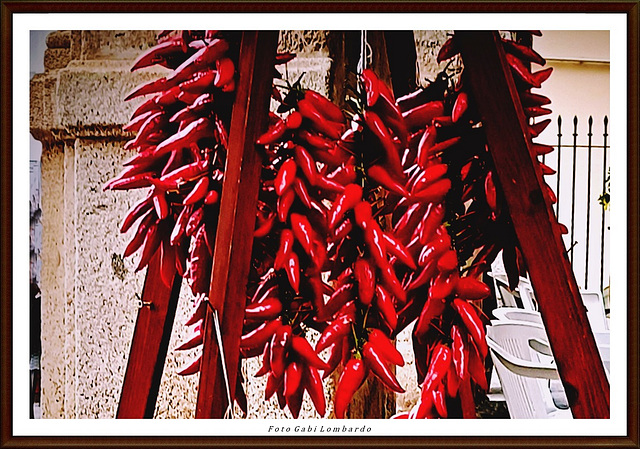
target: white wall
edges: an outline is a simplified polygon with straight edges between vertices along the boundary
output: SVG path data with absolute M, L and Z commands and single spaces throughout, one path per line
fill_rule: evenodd
M 597 199 L 602 192 L 603 162 L 603 150 L 595 147 L 603 145 L 603 118 L 610 115 L 609 76 L 609 31 L 544 31 L 542 38 L 534 38 L 534 47 L 555 70 L 539 92 L 552 99 L 551 113 L 552 122 L 537 141 L 545 144 L 558 145 L 558 135 L 557 119 L 559 114 L 562 118 L 562 145 L 573 145 L 573 118 L 578 117 L 577 145 L 588 145 L 588 118 L 593 117 L 592 140 L 591 191 L 587 199 L 588 161 L 588 149 L 578 146 L 576 153 L 576 170 L 574 222 L 573 256 L 576 279 L 580 287 L 585 288 L 585 262 L 587 250 L 586 228 L 587 220 L 587 201 L 590 213 L 589 262 L 586 287 L 590 290 L 600 289 L 600 263 L 601 253 L 600 244 L 602 208 Z M 573 148 L 561 148 L 560 168 L 559 221 L 570 228 L 572 214 Z M 555 169 L 559 166 L 557 150 L 546 158 L 545 163 Z M 608 285 L 608 241 L 605 246 L 604 288 Z M 557 192 L 557 176 L 549 176 L 546 181 Z M 624 151 L 624 149 L 608 148 L 607 153 L 607 164 L 612 151 Z M 564 240 L 568 249 L 571 245 L 571 240 L 568 234 Z M 605 215 L 605 232 L 608 227 L 608 211 Z M 609 121 L 608 131 L 610 134 L 612 125 Z M 609 240 L 606 232 L 605 241 Z

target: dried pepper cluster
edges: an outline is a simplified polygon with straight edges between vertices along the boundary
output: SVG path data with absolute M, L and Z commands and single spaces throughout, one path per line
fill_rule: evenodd
M 269 130 L 256 141 L 264 156 L 241 347 L 242 358 L 261 356 L 262 365 L 255 376 L 267 376 L 265 399 L 276 395 L 279 405 L 298 417 L 305 390 L 322 417 L 327 412 L 322 380 L 343 365 L 334 400 L 335 417 L 343 418 L 352 398 L 371 372 L 393 392 L 404 392 L 392 369 L 406 363 L 392 342 L 396 334 L 414 322 L 413 345 L 421 396 L 414 409 L 398 418 L 476 417 L 472 383 L 487 389 L 484 362 L 487 352 L 483 318 L 474 303 L 487 297 L 491 290 L 477 278 L 502 249 L 510 279 L 517 279 L 522 266 L 517 241 L 493 175 L 493 164 L 472 95 L 465 88 L 465 71 L 455 85 L 443 71 L 431 85 L 396 100 L 389 87 L 369 69 L 363 70 L 348 114 L 319 93 L 300 87 L 300 79 L 288 87 L 285 97 L 274 87 L 273 96 L 280 104 L 277 114 L 271 113 Z M 127 129 L 139 134 L 127 146 L 139 150 L 122 174 L 107 185 L 112 189 L 151 187 L 149 196 L 131 210 L 122 228 L 123 233 L 140 219 L 139 227 L 125 255 L 143 246 L 142 269 L 160 247 L 164 282 L 169 285 L 174 268 L 189 278 L 194 295 L 207 295 L 226 150 L 227 133 L 235 76 L 229 43 L 214 32 L 186 32 L 168 36 L 133 65 L 135 69 L 158 63 L 173 70 L 170 75 L 137 88 L 128 98 L 153 94 L 135 113 Z M 507 60 L 515 73 L 526 117 L 544 116 L 548 99 L 530 92 L 548 77 L 551 69 L 530 73 L 526 63 L 544 64 L 544 60 L 529 48 L 504 39 Z M 205 302 L 200 300 L 187 324 L 195 326 L 191 336 L 178 350 L 201 345 Z M 456 55 L 455 36 L 442 46 L 439 62 Z M 240 381 L 234 398 L 246 412 L 246 400 Z M 529 125 L 531 139 L 538 135 L 550 121 Z M 197 373 L 201 361 L 198 356 L 181 374 Z M 536 155 L 548 153 L 552 148 L 531 143 Z M 320 333 L 315 349 L 310 343 L 310 328 Z M 287 63 L 295 55 L 279 54 L 275 64 Z M 554 172 L 541 163 L 543 174 Z M 329 355 L 326 361 L 319 356 L 325 349 Z

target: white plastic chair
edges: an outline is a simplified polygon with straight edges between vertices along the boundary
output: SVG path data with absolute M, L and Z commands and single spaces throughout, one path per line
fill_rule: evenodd
M 593 331 L 595 333 L 608 332 L 609 328 L 608 327 L 603 299 L 601 293 L 597 291 L 581 291 L 580 293 L 584 304 L 587 310 L 587 315 Z
M 548 379 L 558 380 L 559 376 L 551 358 L 535 350 L 536 343 L 546 344 L 546 333 L 543 326 L 539 324 L 525 321 L 492 321 L 492 325 L 487 328 L 487 341 L 494 364 L 502 386 L 503 392 L 511 418 L 516 419 L 547 418 L 572 418 L 570 410 L 557 408 L 554 404 L 549 387 Z

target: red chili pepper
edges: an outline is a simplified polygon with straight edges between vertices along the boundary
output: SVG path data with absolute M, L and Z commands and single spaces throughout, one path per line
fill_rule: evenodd
M 183 205 L 187 205 L 194 204 L 204 199 L 207 195 L 209 191 L 209 177 L 203 177 L 197 181 L 191 192 L 187 195 L 183 201 Z
M 447 297 L 452 294 L 455 288 L 458 278 L 458 274 L 457 270 L 449 273 L 441 273 L 436 276 L 433 280 L 430 286 L 429 291 L 429 298 L 439 299 L 443 299 Z
M 143 172 L 128 177 L 122 178 L 118 177 L 111 180 L 104 186 L 104 190 L 110 189 L 111 190 L 125 190 L 148 187 L 152 185 L 150 177 L 151 173 L 149 172 Z
M 375 110 L 388 128 L 390 128 L 400 141 L 402 145 L 406 146 L 409 135 L 402 113 L 395 101 L 393 94 L 386 84 L 382 82 L 379 83 L 380 95 L 380 99 L 374 107 Z
M 372 212 L 371 205 L 365 201 L 360 201 L 354 208 L 354 212 L 356 224 L 363 230 L 369 227 L 369 225 L 372 221 Z
M 476 406 L 475 401 L 473 396 L 473 392 L 471 388 L 470 379 L 465 379 L 460 382 L 459 393 L 463 417 L 465 419 L 473 419 L 477 418 L 476 413 Z
M 216 60 L 216 75 L 215 79 L 213 83 L 215 87 L 220 88 L 227 85 L 233 81 L 235 73 L 235 65 L 230 58 L 224 57 Z
M 438 156 L 446 150 L 458 144 L 461 140 L 463 139 L 459 136 L 454 137 L 438 143 L 432 146 L 426 151 L 427 159 L 434 156 Z
M 471 379 L 483 390 L 487 392 L 488 384 L 485 369 L 484 358 L 479 355 L 477 348 L 473 343 L 469 349 L 469 359 L 468 368 Z
M 430 185 L 444 177 L 447 173 L 449 167 L 445 164 L 436 164 L 430 166 L 419 172 L 419 174 L 411 185 L 411 191 L 414 193 L 423 190 Z
M 382 382 L 384 384 L 393 391 L 397 393 L 404 393 L 405 391 L 398 382 L 395 376 L 383 360 L 377 349 L 368 342 L 363 345 L 362 353 L 364 361 L 371 370 Z
M 128 211 L 126 216 L 121 226 L 120 231 L 122 233 L 126 233 L 137 220 L 149 212 L 153 206 L 152 201 L 152 196 L 150 195 L 145 198 L 136 204 Z
M 306 338 L 294 335 L 291 340 L 291 346 L 292 350 L 296 352 L 307 364 L 318 369 L 327 369 L 328 365 L 321 359 L 318 356 L 312 347 L 309 343 Z
M 338 226 L 336 226 L 332 232 L 331 241 L 336 242 L 342 241 L 346 236 L 350 234 L 353 228 L 353 225 L 351 220 L 347 218 L 341 222 Z
M 445 419 L 448 417 L 448 413 L 445 400 L 444 384 L 442 382 L 436 390 L 432 390 L 432 394 L 433 400 L 436 410 L 440 417 Z
M 318 314 L 318 319 L 324 321 L 331 318 L 333 316 L 346 304 L 353 299 L 353 291 L 354 287 L 352 283 L 348 282 L 344 282 L 338 286 L 323 308 L 322 313 Z
M 427 301 L 422 309 L 414 331 L 416 336 L 421 339 L 429 330 L 432 320 L 441 317 L 445 310 L 447 302 L 446 302 L 445 298 L 437 298 L 430 295 L 427 300 Z
M 160 221 L 159 219 L 153 224 L 151 224 L 146 232 L 141 258 L 137 267 L 135 271 L 137 272 L 147 266 L 149 262 L 159 247 L 161 242 L 162 236 L 159 230 L 159 225 Z
M 419 273 L 409 284 L 406 288 L 408 291 L 412 291 L 430 282 L 437 272 L 437 265 L 435 261 L 426 264 Z
M 521 59 L 538 64 L 543 66 L 546 64 L 546 60 L 530 47 L 525 45 L 519 44 L 512 40 L 502 39 L 504 46 L 505 51 Z
M 298 109 L 304 118 L 308 119 L 314 129 L 328 137 L 335 140 L 339 139 L 343 131 L 343 127 L 342 123 L 330 120 L 320 112 L 316 108 L 309 100 L 303 99 L 298 102 Z
M 533 88 L 540 88 L 543 81 L 547 79 L 553 69 L 551 68 L 532 73 L 522 60 L 512 54 L 508 53 L 506 55 L 506 59 L 511 68 L 513 73 L 522 81 Z
M 259 137 L 256 142 L 257 145 L 269 145 L 279 141 L 285 134 L 288 129 L 284 120 L 278 118 L 278 121 L 271 125 L 266 132 Z
M 444 380 L 446 389 L 446 394 L 450 397 L 457 397 L 461 380 L 458 376 L 456 372 L 456 368 L 454 363 L 451 363 L 447 374 Z M 452 356 L 453 354 L 453 346 L 452 348 Z
M 261 221 L 258 215 L 258 227 L 254 231 L 254 238 L 261 238 L 267 236 L 271 231 L 275 222 L 276 214 L 271 212 L 267 218 Z M 216 191 L 211 191 L 214 192 Z M 205 203 L 206 205 L 206 200 Z
M 220 196 L 217 190 L 209 190 L 204 199 L 204 204 L 207 205 L 211 205 L 216 204 L 219 200 Z
M 290 218 L 292 230 L 294 235 L 316 266 L 320 268 L 324 265 L 324 261 L 326 257 L 324 247 L 321 243 L 312 226 L 308 219 L 303 215 L 295 213 L 292 213 Z
M 379 165 L 373 165 L 367 169 L 367 175 L 373 180 L 389 191 L 396 193 L 404 197 L 408 197 L 409 193 L 402 184 L 397 181 L 388 173 L 386 169 Z
M 339 379 L 334 400 L 334 411 L 337 419 L 343 419 L 346 409 L 357 390 L 363 385 L 368 373 L 368 369 L 362 359 L 351 358 L 346 364 L 344 369 Z
M 426 377 L 421 386 L 424 393 L 425 390 L 435 390 L 442 381 L 447 373 L 452 359 L 452 354 L 450 348 L 442 343 L 438 343 L 434 351 Z
M 348 210 L 353 209 L 357 204 L 361 202 L 363 192 L 362 187 L 356 184 L 350 184 L 344 187 L 344 193 L 336 199 L 329 212 L 329 218 L 328 225 L 330 229 L 333 229 Z
M 183 166 L 164 175 L 163 174 L 156 184 L 152 178 L 151 181 L 156 185 L 165 190 L 174 190 L 178 188 L 182 185 L 189 182 L 194 181 L 203 176 L 206 175 L 209 163 L 206 159 L 189 164 Z
M 261 357 L 262 365 L 260 369 L 254 374 L 254 377 L 262 377 L 270 372 L 270 351 L 271 345 L 267 343 L 264 347 L 263 352 Z
M 243 349 L 248 349 L 261 348 L 274 334 L 276 330 L 282 326 L 282 323 L 280 319 L 266 322 L 247 334 L 241 336 L 240 347 Z
M 343 353 L 343 346 L 344 338 L 333 343 L 329 348 L 329 357 L 326 363 L 327 363 L 328 368 L 324 370 L 322 378 L 324 379 L 333 373 L 342 359 Z
M 265 388 L 265 401 L 268 401 L 273 395 L 277 391 L 283 389 L 283 377 L 278 377 L 273 374 L 273 372 L 269 372 Z
M 451 334 L 453 342 L 452 345 L 452 357 L 455 368 L 455 372 L 460 379 L 467 379 L 469 356 L 468 341 L 467 337 L 457 325 L 453 325 L 451 329 Z
M 485 338 L 485 331 L 484 326 L 477 313 L 475 308 L 465 300 L 459 298 L 455 298 L 452 303 L 455 310 L 457 311 L 472 339 L 483 358 L 487 356 L 488 348 Z
M 451 188 L 452 183 L 448 178 L 444 178 L 435 182 L 423 189 L 412 193 L 411 196 L 414 200 L 419 201 L 435 203 L 442 201 Z
M 366 306 L 370 304 L 373 298 L 375 291 L 375 271 L 368 259 L 360 258 L 353 264 L 353 270 L 355 279 L 358 285 L 358 297 L 361 303 Z
M 194 374 L 200 371 L 201 360 L 202 358 L 202 354 L 198 354 L 189 362 L 187 364 L 184 368 L 177 372 L 178 375 L 185 376 Z
M 519 94 L 523 107 L 543 106 L 551 103 L 551 101 L 548 97 L 538 94 L 532 93 L 526 90 L 524 91 L 519 91 Z
M 171 63 L 176 60 L 180 60 L 191 55 L 183 49 L 183 40 L 169 40 L 154 46 L 147 50 L 136 58 L 130 70 L 134 71 L 154 65 L 158 64 L 168 68 L 174 68 Z
M 334 104 L 328 99 L 317 92 L 307 89 L 304 94 L 304 98 L 312 104 L 316 109 L 320 113 L 333 122 L 344 123 L 345 119 L 343 114 L 339 107 Z
M 298 257 L 296 253 L 292 251 L 289 254 L 285 266 L 286 273 L 290 284 L 296 294 L 299 294 L 300 274 L 300 265 Z
M 395 308 L 393 300 L 384 288 L 380 286 L 376 286 L 376 291 L 375 304 L 378 310 L 383 318 L 390 327 L 391 331 L 395 331 L 398 321 L 398 317 Z
M 321 377 L 316 367 L 308 364 L 303 372 L 302 381 L 319 415 L 322 417 L 326 414 L 326 402 L 324 394 L 324 388 Z
M 252 320 L 271 320 L 277 318 L 282 310 L 282 303 L 275 297 L 269 297 L 258 303 L 249 305 L 245 310 L 245 319 Z
M 204 220 L 204 211 L 203 207 L 198 207 L 197 209 L 193 209 L 188 218 L 185 229 L 185 234 L 188 236 L 193 236 Z
M 332 172 L 327 175 L 327 179 L 329 179 L 345 186 L 349 184 L 355 183 L 357 179 L 357 175 L 354 164 L 349 163 L 345 164 L 342 164 Z
M 361 74 L 361 78 L 364 84 L 366 95 L 367 106 L 370 107 L 374 106 L 377 103 L 380 93 L 379 85 L 380 83 L 379 79 L 375 73 L 370 69 L 364 69 Z
M 537 106 L 530 106 L 532 107 L 527 107 L 523 108 L 525 116 L 529 118 L 534 118 L 539 117 L 553 113 L 551 109 Z
M 530 144 L 532 150 L 535 155 L 539 156 L 548 154 L 554 151 L 554 147 L 553 146 L 534 143 Z
M 174 349 L 177 350 L 186 350 L 191 349 L 198 346 L 202 344 L 203 340 L 202 327 L 202 323 L 200 322 L 193 328 L 191 333 L 184 342 Z
M 293 158 L 289 158 L 284 162 L 279 169 L 275 179 L 274 184 L 275 190 L 277 195 L 282 196 L 284 191 L 291 187 L 296 177 L 297 165 Z
M 209 119 L 202 117 L 188 125 L 188 126 L 156 146 L 154 154 L 158 156 L 166 154 L 172 151 L 184 148 L 188 148 L 191 143 L 196 142 L 200 139 L 207 137 L 213 137 L 213 125 Z
M 445 253 L 449 249 L 450 245 L 449 239 L 443 238 L 437 238 L 423 248 L 418 259 L 419 266 L 425 266 L 430 263 L 438 261 L 441 255 Z
M 354 318 L 346 315 L 339 315 L 335 320 L 330 323 L 323 331 L 316 345 L 316 352 L 320 352 L 330 346 L 330 345 L 348 335 L 351 330 L 351 324 L 354 320 Z
M 334 142 L 326 137 L 311 132 L 301 127 L 298 132 L 298 136 L 305 142 L 316 150 L 319 150 L 324 153 L 330 150 L 334 147 Z
M 435 126 L 429 125 L 423 133 L 418 145 L 417 155 L 416 159 L 417 163 L 420 167 L 425 168 L 428 160 L 430 156 L 434 153 L 429 150 L 436 145 L 437 139 L 437 130 Z
M 280 325 L 275 331 L 272 336 L 270 344 L 271 348 L 270 353 L 270 362 L 271 372 L 277 377 L 282 377 L 286 367 L 286 357 L 287 351 L 292 342 L 292 330 L 290 325 Z
M 410 129 L 416 129 L 423 128 L 428 125 L 430 125 L 433 119 L 444 114 L 444 105 L 442 101 L 431 101 L 404 112 L 402 115 L 408 128 Z
M 345 186 L 325 177 L 321 175 L 318 175 L 315 186 L 321 190 L 330 194 L 343 194 L 345 190 Z
M 403 172 L 402 165 L 398 151 L 392 137 L 382 119 L 374 112 L 366 109 L 363 115 L 366 125 L 377 138 L 385 152 L 386 158 L 386 162 L 391 172 L 398 177 L 402 177 Z
M 416 270 L 417 268 L 416 264 L 409 252 L 407 248 L 390 233 L 383 232 L 383 235 L 385 243 L 385 248 L 387 252 L 397 257 L 401 262 L 412 270 Z
M 289 214 L 289 211 L 295 200 L 296 195 L 294 188 L 287 188 L 283 193 L 277 200 L 277 209 L 278 217 L 281 222 L 286 222 Z
M 380 355 L 387 361 L 395 365 L 404 366 L 405 363 L 401 353 L 397 349 L 390 339 L 380 330 L 373 328 L 368 335 L 368 340 L 377 350 Z
M 459 53 L 459 51 L 456 47 L 454 37 L 452 36 L 442 45 L 437 56 L 437 62 L 439 63 L 446 60 L 450 59 Z
M 315 185 L 317 179 L 318 173 L 317 167 L 315 161 L 305 148 L 299 145 L 294 145 L 295 161 L 300 168 L 310 184 Z
M 468 96 L 466 92 L 462 92 L 458 94 L 458 95 L 454 104 L 451 118 L 454 123 L 459 121 L 464 115 L 468 109 L 469 104 L 469 100 Z
M 455 250 L 449 250 L 439 257 L 437 264 L 439 271 L 443 273 L 448 273 L 458 268 L 458 263 L 457 254 Z
M 489 207 L 492 212 L 495 213 L 498 211 L 497 202 L 497 194 L 495 185 L 493 181 L 493 172 L 489 171 L 486 175 L 484 187 L 485 189 L 486 200 Z
M 301 383 L 302 377 L 302 364 L 296 361 L 291 361 L 287 366 L 284 372 L 284 395 L 287 397 L 292 396 L 299 388 Z
M 486 284 L 479 280 L 468 276 L 466 276 L 459 279 L 455 289 L 456 293 L 460 298 L 470 300 L 480 300 L 489 296 L 491 292 L 490 288 Z
M 530 138 L 534 138 L 538 137 L 540 133 L 542 133 L 551 122 L 551 119 L 543 119 L 545 120 L 528 125 L 528 129 L 529 135 Z

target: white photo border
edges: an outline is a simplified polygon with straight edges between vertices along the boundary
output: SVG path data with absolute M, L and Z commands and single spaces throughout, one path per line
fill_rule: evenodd
M 253 420 L 249 427 L 241 420 L 83 420 L 81 424 L 75 420 L 28 420 L 28 346 L 28 310 L 29 186 L 29 65 L 29 31 L 48 29 L 73 30 L 81 26 L 83 30 L 140 29 L 140 23 L 147 29 L 208 29 L 214 22 L 219 29 L 304 29 L 349 30 L 357 26 L 372 30 L 399 29 L 476 29 L 606 30 L 610 31 L 611 121 L 616 129 L 611 138 L 611 146 L 627 149 L 627 19 L 625 13 L 482 13 L 480 21 L 478 13 L 402 13 L 392 14 L 328 13 L 300 14 L 296 13 L 136 14 L 111 13 L 63 14 L 47 14 L 15 13 L 13 17 L 13 218 L 13 292 L 12 305 L 13 351 L 12 432 L 14 436 L 172 436 L 176 435 L 209 436 L 423 436 L 625 436 L 627 431 L 627 311 L 616 307 L 611 316 L 612 359 L 611 364 L 611 418 L 607 420 L 546 420 L 543 425 L 525 420 L 465 420 L 464 426 L 457 420 L 431 420 L 416 422 L 405 420 Z M 611 153 L 611 264 L 611 295 L 618 306 L 627 302 L 627 151 Z M 371 428 L 367 433 L 351 432 L 326 433 L 320 430 L 323 426 Z M 300 434 L 293 431 L 274 433 L 268 426 L 315 427 L 315 431 Z

